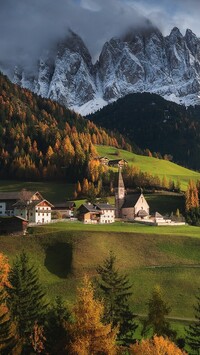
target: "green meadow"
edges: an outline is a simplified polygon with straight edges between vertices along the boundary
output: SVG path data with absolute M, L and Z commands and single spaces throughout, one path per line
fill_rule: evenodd
M 194 295 L 200 285 L 200 257 L 199 253 L 200 243 L 200 229 L 196 227 L 185 226 L 181 227 L 153 227 L 124 223 L 116 223 L 112 225 L 84 225 L 78 222 L 62 222 L 29 229 L 28 235 L 22 237 L 12 236 L 0 236 L 1 251 L 8 255 L 11 261 L 23 249 L 27 252 L 32 260 L 39 270 L 40 278 L 44 285 L 50 298 L 60 294 L 71 302 L 74 298 L 75 290 L 85 272 L 92 277 L 96 274 L 95 268 L 104 260 L 110 250 L 114 251 L 118 259 L 118 266 L 121 271 L 128 273 L 133 286 L 132 307 L 136 313 L 145 314 L 146 310 L 145 304 L 154 286 L 158 284 L 162 287 L 167 299 L 172 306 L 172 316 L 187 318 L 193 316 L 193 309 Z
M 182 190 L 186 190 L 188 182 L 191 179 L 196 181 L 200 179 L 200 173 L 193 171 L 183 167 L 171 162 L 161 159 L 145 156 L 135 154 L 121 149 L 117 150 L 118 154 L 116 156 L 116 148 L 108 146 L 96 146 L 99 155 L 108 157 L 110 159 L 124 159 L 128 161 L 128 163 L 134 165 L 140 169 L 141 171 L 150 173 L 153 175 L 157 175 L 162 178 L 164 176 L 175 181 L 180 180 Z
M 11 264 L 20 251 L 25 250 L 32 262 L 38 269 L 40 279 L 46 291 L 48 300 L 53 300 L 56 295 L 61 295 L 65 301 L 71 306 L 74 301 L 77 287 L 81 282 L 84 274 L 88 274 L 93 279 L 96 275 L 96 268 L 108 255 L 111 249 L 117 257 L 117 264 L 120 271 L 127 274 L 133 286 L 132 289 L 131 306 L 134 312 L 143 318 L 147 312 L 146 303 L 151 295 L 152 290 L 155 285 L 160 285 L 165 299 L 171 307 L 171 322 L 176 328 L 180 337 L 184 334 L 184 328 L 194 317 L 193 306 L 195 302 L 195 296 L 200 286 L 200 228 L 188 226 L 176 227 L 161 227 L 147 226 L 130 223 L 116 223 L 109 225 L 85 225 L 79 222 L 69 222 L 65 221 L 45 226 L 29 228 L 27 236 L 0 236 L 0 250 L 8 256 Z

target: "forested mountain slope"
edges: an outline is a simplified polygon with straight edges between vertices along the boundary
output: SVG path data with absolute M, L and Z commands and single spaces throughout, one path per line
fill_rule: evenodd
M 86 120 L 76 113 L 65 108 L 57 103 L 39 96 L 10 82 L 7 77 L 0 74 L 0 178 L 10 178 L 38 180 L 43 179 L 59 179 L 67 176 L 69 180 L 76 180 L 88 175 L 88 163 L 90 156 L 97 154 L 93 144 L 104 144 L 111 145 L 118 147 L 130 148 L 120 136 L 109 135 L 104 129 L 98 127 L 90 121 Z
M 180 164 L 193 169 L 200 169 L 200 106 L 191 106 L 187 108 L 183 106 L 165 100 L 156 94 L 142 93 L 128 95 L 105 107 L 101 110 L 87 117 L 96 123 L 108 128 L 114 128 L 135 142 L 140 148 L 144 149 L 148 148 L 152 152 L 160 152 L 162 155 L 169 154 L 173 156 L 173 161 Z

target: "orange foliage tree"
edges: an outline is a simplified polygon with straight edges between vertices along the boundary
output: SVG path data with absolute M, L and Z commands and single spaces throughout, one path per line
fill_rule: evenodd
M 15 346 L 16 342 L 15 335 L 15 325 L 11 322 L 10 312 L 7 306 L 7 302 L 6 301 L 8 296 L 7 294 L 6 287 L 11 287 L 8 278 L 10 270 L 10 266 L 7 257 L 2 253 L 0 253 L 0 354 L 10 354 L 11 349 Z
M 194 181 L 190 180 L 188 184 L 188 186 L 185 195 L 185 205 L 186 211 L 187 211 L 194 207 L 199 207 L 198 190 L 196 185 Z
M 161 336 L 159 337 L 155 335 L 152 339 L 144 339 L 140 342 L 142 343 L 137 343 L 131 346 L 131 354 L 136 355 L 185 355 L 188 354 L 184 351 L 180 349 L 171 341 L 167 338 L 165 338 Z
M 99 354 L 111 355 L 116 354 L 116 346 L 115 344 L 117 332 L 117 328 L 112 329 L 111 324 L 103 324 L 101 320 L 103 316 L 104 311 L 104 307 L 103 303 L 98 300 L 95 300 L 94 295 L 94 290 L 90 281 L 88 277 L 85 275 L 83 287 L 78 289 L 78 298 L 74 308 L 74 312 L 75 322 L 67 326 L 71 340 L 68 350 L 70 354 L 88 355 Z

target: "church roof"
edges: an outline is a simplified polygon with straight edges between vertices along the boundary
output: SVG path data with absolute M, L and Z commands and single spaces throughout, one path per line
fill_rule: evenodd
M 122 207 L 123 208 L 129 208 L 134 207 L 138 200 L 141 195 L 140 193 L 138 193 L 134 194 L 126 195 L 124 203 Z

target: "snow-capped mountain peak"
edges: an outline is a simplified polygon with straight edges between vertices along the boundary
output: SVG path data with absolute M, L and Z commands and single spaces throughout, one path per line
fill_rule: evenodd
M 177 27 L 173 28 L 170 34 L 166 37 L 155 27 L 150 24 L 141 30 L 131 30 L 120 38 L 113 38 L 104 44 L 99 59 L 96 64 L 92 64 L 92 58 L 82 39 L 70 30 L 64 40 L 60 41 L 53 50 L 46 50 L 38 61 L 37 70 L 30 75 L 25 68 L 15 67 L 10 80 L 41 95 L 55 100 L 68 107 L 85 114 L 95 111 L 113 101 L 130 93 L 137 92 L 149 92 L 156 93 L 170 100 L 187 105 L 200 104 L 200 40 L 189 28 L 183 36 Z

